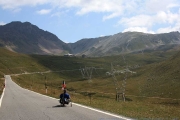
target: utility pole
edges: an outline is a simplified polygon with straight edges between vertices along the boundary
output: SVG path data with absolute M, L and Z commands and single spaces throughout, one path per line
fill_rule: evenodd
M 33 85 L 34 74 L 31 76 L 33 76 L 32 80 L 31 83 L 32 81 L 31 86 L 31 91 L 33 88 L 32 89 Z
M 91 80 L 92 76 L 92 74 L 94 67 L 87 67 L 79 69 L 81 70 L 82 78 L 84 78 L 90 80 Z
M 125 94 L 126 82 L 127 78 L 128 66 L 124 56 L 123 54 L 123 58 L 125 65 L 126 63 L 126 67 L 124 79 L 122 85 L 122 95 L 124 102 L 125 100 Z
M 126 83 L 127 77 L 128 67 L 124 56 L 123 55 L 124 64 L 125 62 L 126 66 L 124 78 L 122 82 L 122 86 L 120 88 L 120 86 L 115 75 L 116 70 L 114 68 L 112 62 L 111 65 L 111 74 L 113 78 L 114 83 L 116 91 L 116 101 L 120 101 L 120 95 L 122 95 L 122 98 L 124 102 L 125 100 L 125 93 Z
M 115 70 L 112 63 L 111 64 L 111 74 L 114 82 L 116 93 L 116 101 L 120 101 L 120 95 L 122 94 L 120 85 L 119 84 L 115 75 Z
M 45 78 L 45 89 L 46 95 L 48 91 L 47 90 L 47 84 L 46 75 Z

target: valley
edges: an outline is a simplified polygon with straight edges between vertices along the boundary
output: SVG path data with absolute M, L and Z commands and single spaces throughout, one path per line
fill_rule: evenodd
M 142 119 L 146 118 L 157 119 L 157 118 L 174 119 L 179 118 L 180 107 L 180 96 L 179 91 L 180 87 L 180 76 L 179 72 L 180 70 L 179 66 L 180 54 L 179 50 L 163 51 L 153 51 L 155 52 L 144 51 L 144 54 L 140 53 L 122 54 L 114 56 L 94 57 L 88 57 L 84 58 L 80 57 L 70 57 L 46 55 L 28 55 L 12 52 L 3 48 L 0 48 L 0 75 L 2 80 L 5 74 L 9 74 L 16 83 L 24 88 L 57 98 L 62 91 L 61 86 L 63 80 L 66 81 L 67 88 L 74 102 L 97 108 L 107 111 L 133 118 Z M 112 75 L 106 75 L 106 72 L 111 72 L 111 64 L 116 71 L 126 70 L 124 69 L 127 68 L 135 73 L 127 72 L 125 91 L 125 102 L 121 99 L 118 103 L 115 99 L 116 92 Z M 125 73 L 115 74 L 115 76 L 121 88 L 122 87 L 122 83 L 125 78 Z M 47 86 L 47 94 L 45 88 L 45 83 Z M 86 69 L 86 73 L 82 71 Z

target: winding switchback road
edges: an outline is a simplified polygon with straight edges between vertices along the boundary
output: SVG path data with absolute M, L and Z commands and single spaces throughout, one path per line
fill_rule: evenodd
M 98 110 L 84 106 L 75 103 L 74 102 L 72 107 L 69 106 L 65 107 L 60 107 L 59 104 L 58 99 L 53 98 L 42 95 L 22 88 L 12 81 L 10 76 L 6 74 L 5 78 L 6 82 L 6 86 L 3 99 L 2 100 L 2 104 L 0 107 L 0 120 L 127 120 L 128 118 L 108 113 Z

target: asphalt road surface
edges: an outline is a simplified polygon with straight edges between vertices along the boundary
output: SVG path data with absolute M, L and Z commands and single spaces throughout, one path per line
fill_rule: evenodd
M 0 109 L 0 120 L 122 120 L 129 119 L 124 117 L 108 113 L 91 108 L 87 107 L 77 104 L 73 103 L 73 106 L 60 107 L 58 100 L 27 90 L 20 87 L 12 81 L 10 76 L 6 75 L 5 77 L 6 81 L 6 86 L 4 95 Z

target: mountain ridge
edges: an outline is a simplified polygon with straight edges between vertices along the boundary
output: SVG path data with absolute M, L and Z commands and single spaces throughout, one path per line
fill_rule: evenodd
M 123 53 L 128 53 L 141 51 L 149 49 L 159 49 L 157 48 L 165 45 L 169 46 L 171 45 L 172 47 L 168 49 L 173 49 L 174 46 L 172 45 L 179 45 L 180 41 L 180 33 L 178 32 L 174 32 L 159 34 L 152 34 L 137 32 L 126 32 L 124 33 L 120 33 L 110 36 L 106 36 L 102 41 L 101 38 L 93 38 L 96 39 L 96 42 L 92 45 L 90 42 L 89 44 L 91 44 L 90 46 L 85 48 L 81 53 L 81 54 L 85 54 L 93 56 L 98 56 L 115 55 Z M 77 44 L 83 41 L 88 44 L 88 40 L 92 40 L 90 39 L 84 39 L 75 43 L 76 44 Z M 72 46 L 72 51 L 74 51 L 73 47 Z M 78 48 L 81 49 L 83 48 Z M 87 44 L 86 46 L 88 46 Z
M 40 29 L 36 26 L 28 22 L 20 23 L 22 22 L 12 22 L 3 26 L 0 26 L 0 46 L 4 46 L 8 47 L 17 52 L 28 54 L 52 54 L 59 55 L 67 51 L 71 51 L 70 50 L 63 41 L 62 41 L 55 35 L 47 31 Z
M 55 55 L 63 55 L 67 53 L 70 53 L 75 54 L 80 56 L 84 54 L 86 55 L 95 57 L 102 56 L 118 55 L 118 54 L 138 52 L 149 50 L 168 49 L 175 49 L 173 48 L 179 46 L 180 42 L 180 33 L 178 32 L 174 32 L 158 34 L 153 34 L 137 32 L 129 32 L 119 33 L 112 35 L 102 37 L 94 38 L 90 38 L 82 39 L 74 43 L 66 43 L 61 40 L 55 35 L 47 31 L 45 31 L 32 24 L 29 22 L 24 22 L 24 23 L 17 21 L 15 21 L 2 26 L 0 26 L 0 45 L 1 47 L 5 47 L 13 51 L 20 53 L 30 54 Z

